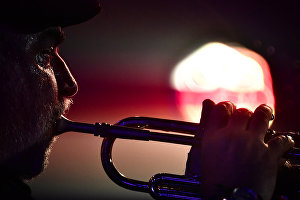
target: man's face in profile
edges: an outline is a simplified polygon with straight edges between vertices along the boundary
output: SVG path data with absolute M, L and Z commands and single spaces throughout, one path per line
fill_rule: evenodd
M 77 84 L 64 62 L 58 53 L 58 45 L 63 41 L 64 37 L 63 33 L 59 27 L 49 28 L 41 32 L 33 34 L 8 33 L 4 33 L 1 38 L 0 61 L 1 104 L 2 108 L 1 116 L 0 147 L 0 160 L 1 164 L 22 178 L 32 178 L 42 171 L 47 161 L 47 157 L 50 147 L 55 135 L 55 124 L 57 120 L 68 108 L 71 102 L 71 98 L 77 91 Z

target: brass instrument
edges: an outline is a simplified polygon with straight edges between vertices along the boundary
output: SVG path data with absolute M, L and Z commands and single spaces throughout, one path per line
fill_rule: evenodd
M 173 120 L 145 117 L 132 117 L 126 118 L 113 125 L 103 123 L 101 124 L 97 123 L 93 124 L 74 122 L 62 117 L 58 124 L 58 134 L 70 131 L 88 133 L 97 136 L 104 137 L 101 149 L 101 159 L 103 167 L 110 179 L 120 186 L 130 190 L 150 193 L 153 198 L 158 199 L 164 198 L 177 199 L 201 199 L 201 194 L 199 194 L 199 187 L 201 182 L 199 177 L 187 177 L 183 175 L 178 175 L 163 173 L 157 174 L 152 177 L 149 182 L 140 181 L 128 178 L 119 173 L 112 162 L 112 150 L 114 142 L 116 138 L 150 141 L 155 141 L 187 145 L 197 145 L 201 144 L 201 139 L 194 139 L 195 133 L 203 132 L 203 127 L 198 123 L 186 122 Z M 295 148 L 286 154 L 286 158 L 293 160 L 300 160 L 300 150 L 297 146 L 297 143 L 300 147 L 300 136 L 299 132 L 276 132 L 272 130 L 268 130 L 266 134 L 265 140 L 268 140 L 277 135 L 291 135 L 295 141 L 296 145 Z M 172 134 L 166 132 L 173 132 Z

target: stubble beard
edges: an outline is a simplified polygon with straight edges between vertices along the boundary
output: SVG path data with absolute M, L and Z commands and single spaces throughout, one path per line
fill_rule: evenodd
M 38 175 L 46 168 L 52 144 L 55 140 L 56 130 L 56 122 L 60 116 L 66 112 L 71 104 L 72 100 L 61 97 L 58 94 L 56 82 L 41 74 L 27 73 L 29 77 L 23 77 L 24 72 L 21 67 L 16 65 L 15 67 L 8 68 L 9 70 L 2 72 L 2 75 L 10 76 L 10 80 L 6 80 L 3 76 L 3 82 L 7 87 L 1 89 L 3 96 L 0 105 L 3 105 L 3 111 L 0 115 L 1 118 L 0 123 L 1 130 L 0 139 L 0 164 L 8 169 L 17 176 L 23 179 L 30 179 Z

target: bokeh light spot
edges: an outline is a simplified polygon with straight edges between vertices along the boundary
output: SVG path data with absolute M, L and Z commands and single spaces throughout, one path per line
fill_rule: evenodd
M 248 49 L 238 45 L 231 45 L 218 42 L 212 42 L 204 45 L 189 55 L 176 65 L 171 75 L 171 86 L 175 89 L 179 108 L 186 121 L 199 122 L 202 107 L 201 105 L 202 101 L 208 98 L 216 102 L 225 101 L 232 101 L 239 107 L 245 107 L 253 111 L 259 105 L 264 103 L 269 105 L 274 109 L 275 103 L 273 92 L 272 80 L 268 64 L 264 58 L 256 53 Z

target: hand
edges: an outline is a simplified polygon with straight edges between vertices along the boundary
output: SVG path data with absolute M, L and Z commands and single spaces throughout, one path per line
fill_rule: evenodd
M 201 173 L 201 163 L 199 158 L 201 151 L 201 147 L 199 146 L 193 146 L 190 151 L 188 155 L 188 159 L 187 159 L 185 175 L 188 176 L 192 177 L 193 176 L 199 176 Z M 205 129 L 210 114 L 212 110 L 215 106 L 215 103 L 212 101 L 208 99 L 207 99 L 202 102 L 202 109 L 200 121 L 200 128 L 198 132 L 195 136 L 196 140 L 197 138 L 201 139 L 202 135 L 201 134 L 203 130 L 201 129 Z
M 208 198 L 217 193 L 217 185 L 222 185 L 229 188 L 242 187 L 252 188 L 256 193 L 260 194 L 264 200 L 267 200 L 271 198 L 274 190 L 278 169 L 283 162 L 282 155 L 294 145 L 292 139 L 284 136 L 279 136 L 264 144 L 264 137 L 268 127 L 269 121 L 272 115 L 272 111 L 270 107 L 262 105 L 257 108 L 254 113 L 246 109 L 235 109 L 235 106 L 229 102 L 222 102 L 212 107 L 209 115 L 206 120 L 204 135 L 202 137 L 202 146 L 198 150 L 198 158 L 197 165 L 202 165 L 198 173 L 202 174 L 203 184 L 204 197 Z M 196 159 L 194 154 L 192 159 Z

